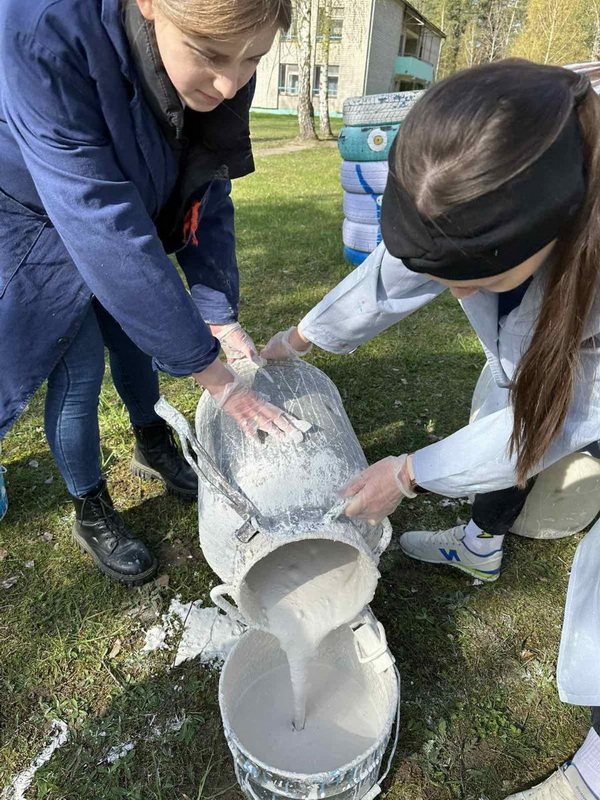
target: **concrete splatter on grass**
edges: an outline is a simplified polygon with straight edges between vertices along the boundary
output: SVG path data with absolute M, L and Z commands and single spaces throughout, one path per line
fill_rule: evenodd
M 57 749 L 66 743 L 69 737 L 69 732 L 67 724 L 61 720 L 52 720 L 53 734 L 51 740 L 45 748 L 35 757 L 30 766 L 16 776 L 0 795 L 0 800 L 21 800 L 25 797 L 25 793 L 32 783 L 36 772 L 41 767 L 51 758 L 56 749 Z
M 168 612 L 162 616 L 162 623 L 151 627 L 147 632 L 142 652 L 149 652 L 159 649 L 165 649 L 168 645 L 167 641 L 180 633 L 181 637 L 173 665 L 176 666 L 189 659 L 199 658 L 200 663 L 219 667 L 243 631 L 243 627 L 213 607 L 204 608 L 200 601 L 182 603 L 178 595 L 172 601 Z
M 118 760 L 126 756 L 129 752 L 135 748 L 135 742 L 129 742 L 127 743 L 121 744 L 111 748 L 107 754 L 100 763 L 106 763 L 113 764 Z

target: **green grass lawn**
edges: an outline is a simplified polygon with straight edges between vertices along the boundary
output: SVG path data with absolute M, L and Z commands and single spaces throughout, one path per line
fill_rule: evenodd
M 298 121 L 295 115 L 279 115 L 260 113 L 252 113 L 251 118 L 252 141 L 256 153 L 266 149 L 286 146 L 298 138 Z M 342 120 L 334 117 L 331 121 L 332 130 L 335 135 L 339 134 L 342 124 Z M 318 131 L 318 118 L 316 124 Z
M 209 589 L 219 581 L 204 561 L 198 543 L 196 509 L 163 494 L 155 484 L 142 484 L 127 472 L 133 442 L 125 413 L 107 377 L 100 409 L 105 468 L 113 495 L 132 529 L 145 537 L 160 557 L 160 581 L 134 591 L 109 583 L 71 543 L 72 508 L 44 439 L 41 392 L 3 443 L 10 510 L 0 529 L 0 583 L 16 576 L 13 587 L 0 589 L 0 790 L 46 746 L 53 718 L 66 721 L 72 734 L 69 740 L 38 773 L 26 797 L 51 799 L 240 800 L 219 717 L 217 697 L 218 674 L 192 661 L 170 671 L 174 649 L 141 654 L 145 631 L 179 594 L 183 602 L 208 598 Z M 563 705 L 558 700 L 554 675 L 568 574 L 578 537 L 556 542 L 531 542 L 509 537 L 504 569 L 497 585 L 477 587 L 462 573 L 414 563 L 393 549 L 382 558 L 382 579 L 372 607 L 385 627 L 403 679 L 400 745 L 384 797 L 391 799 L 500 798 L 543 777 L 575 751 L 588 727 L 587 711 Z M 259 159 L 257 173 L 235 185 L 240 264 L 243 281 L 242 322 L 260 344 L 276 331 L 292 324 L 349 270 L 341 258 L 341 192 L 338 181 L 339 158 L 335 150 L 318 149 Z M 420 447 L 466 423 L 470 396 L 484 358 L 458 304 L 446 296 L 345 358 L 318 351 L 309 358 L 335 380 L 369 461 Z M 447 527 L 469 516 L 468 506 L 445 507 L 437 496 L 405 502 L 393 518 L 395 530 Z M 166 397 L 191 418 L 199 395 L 192 379 L 161 381 Z M 111 747 L 135 741 L 134 749 L 111 765 L 104 760 Z M 178 731 L 157 734 L 176 719 L 183 723 Z M 265 123 L 264 138 L 275 135 L 276 120 Z

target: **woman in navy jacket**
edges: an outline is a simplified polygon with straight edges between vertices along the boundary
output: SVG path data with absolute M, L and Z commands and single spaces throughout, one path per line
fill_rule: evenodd
M 257 358 L 253 343 L 237 323 L 238 281 L 229 180 L 253 171 L 248 125 L 253 75 L 261 56 L 269 50 L 276 33 L 290 24 L 290 0 L 231 0 L 226 4 L 198 0 L 4 0 L 0 12 L 0 439 L 4 436 L 43 381 L 47 379 L 46 428 L 49 443 L 76 507 L 74 538 L 106 574 L 120 582 L 137 585 L 152 576 L 157 564 L 143 543 L 131 535 L 113 506 L 101 473 L 97 408 L 107 346 L 114 382 L 131 415 L 136 441 L 133 466 L 138 475 L 162 478 L 169 489 L 182 496 L 195 497 L 195 479 L 153 408 L 158 396 L 157 368 L 173 376 L 192 375 L 251 436 L 260 431 L 300 439 L 299 423 L 239 385 L 232 370 L 217 359 L 221 342 L 229 361 L 242 357 Z M 167 253 L 175 252 L 191 291 L 186 289 Z

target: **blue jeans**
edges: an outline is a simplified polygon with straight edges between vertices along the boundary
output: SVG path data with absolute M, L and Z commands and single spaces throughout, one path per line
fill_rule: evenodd
M 143 426 L 161 421 L 153 409 L 159 397 L 158 377 L 152 366 L 152 360 L 134 344 L 107 311 L 94 301 L 85 318 L 77 335 L 48 378 L 45 412 L 45 429 L 51 452 L 72 496 L 81 496 L 98 486 L 102 479 L 98 413 L 99 397 L 105 368 L 104 348 L 108 348 L 113 382 L 128 411 L 132 425 Z

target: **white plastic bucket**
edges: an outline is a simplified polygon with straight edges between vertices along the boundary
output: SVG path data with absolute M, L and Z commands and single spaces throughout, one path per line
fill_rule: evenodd
M 225 583 L 211 594 L 214 602 L 230 613 L 236 613 L 222 595 L 229 594 L 238 605 L 242 619 L 253 626 L 260 623 L 246 580 L 254 565 L 278 548 L 294 542 L 324 540 L 353 547 L 356 563 L 355 608 L 349 620 L 371 600 L 379 575 L 377 568 L 379 557 L 391 539 L 391 526 L 388 520 L 375 526 L 339 515 L 340 501 L 335 492 L 346 482 L 367 467 L 366 459 L 346 414 L 338 391 L 329 378 L 317 368 L 298 359 L 271 363 L 261 371 L 242 363 L 238 368 L 242 381 L 276 405 L 313 424 L 302 443 L 283 442 L 268 436 L 261 443 L 247 438 L 234 421 L 220 410 L 206 393 L 199 401 L 196 417 L 196 436 L 182 427 L 188 423 L 162 400 L 156 410 L 176 428 L 189 457 L 189 448 L 195 449 L 201 463 L 195 466 L 200 475 L 198 504 L 200 545 L 207 562 Z M 247 511 L 240 512 L 240 502 Z
M 261 759 L 253 752 L 268 715 L 259 714 L 253 722 L 252 733 L 241 729 L 235 715 L 246 691 L 254 692 L 258 681 L 269 677 L 274 671 L 285 668 L 286 658 L 275 638 L 261 631 L 249 630 L 237 643 L 227 658 L 220 678 L 219 701 L 226 738 L 233 757 L 239 783 L 248 800 L 315 800 L 319 798 L 334 798 L 338 800 L 370 800 L 380 794 L 379 785 L 387 773 L 382 771 L 382 763 L 394 726 L 399 720 L 399 676 L 388 653 L 382 627 L 378 626 L 383 642 L 373 653 L 365 653 L 351 627 L 346 624 L 325 638 L 319 649 L 317 666 L 343 672 L 359 685 L 368 697 L 373 716 L 370 722 L 377 733 L 370 738 L 368 746 L 357 736 L 355 757 L 345 763 L 332 762 L 330 767 L 314 773 L 285 769 L 269 762 L 271 758 Z M 285 756 L 289 766 L 298 756 L 293 749 Z M 334 719 L 337 709 L 329 705 L 328 711 Z M 343 704 L 344 698 L 336 695 L 335 702 Z M 390 761 L 397 741 L 397 729 Z M 307 729 L 300 735 L 308 735 L 308 722 Z

